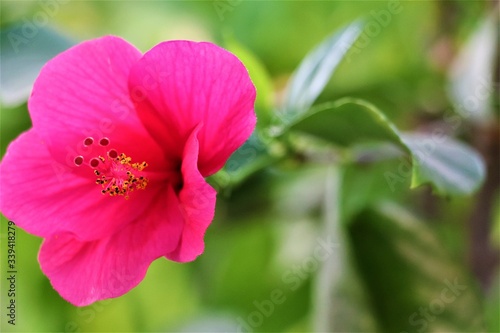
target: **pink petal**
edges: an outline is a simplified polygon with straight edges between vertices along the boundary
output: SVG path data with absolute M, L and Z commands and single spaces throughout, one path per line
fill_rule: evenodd
M 25 133 L 11 143 L 0 165 L 0 210 L 5 216 L 30 233 L 43 237 L 48 237 L 65 231 L 75 233 L 80 240 L 91 240 L 113 234 L 118 227 L 131 221 L 142 215 L 147 207 L 153 200 L 161 184 L 155 186 L 152 182 L 143 190 L 138 190 L 132 193 L 128 201 L 122 197 L 113 197 L 102 195 L 100 185 L 95 184 L 95 177 L 91 179 L 68 172 L 52 159 L 47 146 L 32 129 Z
M 60 54 L 45 65 L 35 83 L 28 105 L 34 128 L 46 143 L 55 159 L 69 167 L 73 167 L 74 157 L 80 155 L 83 140 L 90 136 L 97 140 L 107 136 L 111 141 L 111 146 L 120 153 L 124 153 L 139 162 L 145 161 L 150 164 L 150 170 L 164 167 L 164 158 L 159 146 L 150 138 L 138 118 L 128 93 L 128 77 L 131 68 L 142 55 L 136 48 L 118 37 L 108 36 L 82 43 Z
M 180 262 L 192 261 L 204 251 L 204 235 L 207 228 L 213 219 L 216 199 L 216 192 L 204 179 L 197 168 L 199 144 L 197 137 L 198 129 L 196 129 L 189 138 L 184 149 L 184 153 L 182 166 L 183 182 L 183 187 L 180 192 L 179 196 L 184 218 L 184 227 L 181 240 L 177 249 L 165 256 L 169 259 Z
M 64 298 L 73 304 L 79 306 L 84 306 L 99 300 L 120 296 L 127 292 L 138 284 L 144 277 L 151 262 L 174 249 L 178 245 L 182 224 L 182 216 L 179 210 L 179 204 L 173 190 L 169 187 L 167 191 L 156 197 L 148 212 L 110 237 L 90 242 L 82 242 L 76 239 L 70 233 L 59 234 L 45 240 L 40 250 L 39 259 L 42 270 L 49 278 L 53 286 L 60 294 Z
M 252 133 L 256 120 L 254 112 L 255 89 L 244 66 L 234 55 L 215 45 L 206 42 L 198 43 L 186 41 L 169 41 L 157 45 L 143 56 L 132 68 L 130 78 L 130 94 L 135 103 L 140 117 L 147 129 L 156 140 L 161 143 L 167 155 L 178 159 L 182 154 L 182 147 L 178 142 L 185 142 L 193 129 L 200 124 L 204 125 L 199 132 L 199 168 L 202 175 L 207 176 L 219 170 L 230 156 Z

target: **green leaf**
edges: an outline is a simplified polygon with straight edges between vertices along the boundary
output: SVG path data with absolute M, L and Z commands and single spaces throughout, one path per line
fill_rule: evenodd
M 361 278 L 381 332 L 484 332 L 484 322 L 477 287 L 467 274 L 465 269 L 454 262 L 430 229 L 397 206 L 387 204 L 374 209 L 365 210 L 356 216 L 348 225 L 348 232 L 354 261 Z
M 311 110 L 291 124 L 290 129 L 301 131 L 321 138 L 343 147 L 348 147 L 358 143 L 371 142 L 371 141 L 380 142 L 389 141 L 397 144 L 401 143 L 397 129 L 385 116 L 385 115 L 372 105 L 364 101 L 357 99 L 345 98 L 333 103 L 323 104 Z
M 363 23 L 360 20 L 355 22 L 343 28 L 329 37 L 306 56 L 297 69 L 288 85 L 286 98 L 284 104 L 285 116 L 306 112 L 323 90 L 334 71 L 346 54 L 349 49 L 357 38 L 362 30 Z
M 255 105 L 258 120 L 257 124 L 258 128 L 262 128 L 269 124 L 272 116 L 272 111 L 273 95 L 272 97 L 273 87 L 271 79 L 267 71 L 262 63 L 251 51 L 247 49 L 233 38 L 231 37 L 226 37 L 225 45 L 227 49 L 236 55 L 246 67 L 253 82 L 256 88 L 257 94 Z
M 497 54 L 498 50 L 498 13 L 492 11 L 488 16 L 481 19 L 480 24 L 474 33 L 460 51 L 451 65 L 449 72 L 449 79 L 448 94 L 450 98 L 454 103 L 456 110 L 462 117 L 466 119 L 470 117 L 472 121 L 483 123 L 494 121 L 491 99 L 495 90 L 494 83 L 494 77 L 498 62 Z
M 39 27 L 28 21 L 22 25 L 17 25 L 4 29 L 0 33 L 0 66 L 1 70 L 0 81 L 0 101 L 3 106 L 12 107 L 18 106 L 24 103 L 28 98 L 32 88 L 34 81 L 38 75 L 40 70 L 45 63 L 59 53 L 75 44 L 55 30 L 45 27 Z
M 253 174 L 275 163 L 282 158 L 279 154 L 271 154 L 269 151 L 269 146 L 275 144 L 261 132 L 255 131 L 243 145 L 230 156 L 223 169 L 209 178 L 209 182 L 217 189 L 230 189 L 240 184 Z
M 458 195 L 471 193 L 477 190 L 482 183 L 485 177 L 485 166 L 480 156 L 472 149 L 461 143 L 449 138 L 441 137 L 441 138 L 419 134 L 406 134 L 402 136 L 404 142 L 412 153 L 413 168 L 411 188 L 414 188 L 427 183 L 432 183 L 436 191 L 441 194 Z
M 394 188 L 394 184 L 406 182 L 406 178 L 411 177 L 411 187 L 414 188 L 424 184 L 431 184 L 437 193 L 444 195 L 463 195 L 470 194 L 477 190 L 484 180 L 485 176 L 485 166 L 480 156 L 472 149 L 452 139 L 436 134 L 428 136 L 421 134 L 401 134 L 392 122 L 387 119 L 384 114 L 374 106 L 364 101 L 350 98 L 345 98 L 333 103 L 328 103 L 309 111 L 290 125 L 290 129 L 306 133 L 323 139 L 345 148 L 361 143 L 388 142 L 399 148 L 406 154 L 406 158 L 401 158 L 396 172 L 386 172 L 385 177 L 389 187 Z M 411 163 L 411 171 L 407 171 Z

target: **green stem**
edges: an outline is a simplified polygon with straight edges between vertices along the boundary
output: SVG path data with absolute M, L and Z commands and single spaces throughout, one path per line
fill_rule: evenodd
M 315 332 L 333 332 L 332 316 L 335 304 L 333 304 L 334 289 L 341 276 L 342 262 L 342 246 L 337 246 L 329 256 L 323 261 L 318 273 L 313 294 L 313 308 L 314 312 L 313 316 L 313 326 Z M 325 187 L 325 191 L 323 207 L 324 229 L 321 237 L 328 242 L 332 242 L 340 245 L 340 198 L 342 176 L 341 168 L 337 165 L 332 165 L 327 168 Z

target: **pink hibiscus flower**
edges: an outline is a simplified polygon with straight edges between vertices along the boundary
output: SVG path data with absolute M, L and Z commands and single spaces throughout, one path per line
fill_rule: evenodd
M 144 277 L 151 262 L 162 256 L 178 262 L 192 261 L 204 251 L 204 233 L 213 218 L 216 192 L 203 178 L 217 172 L 237 148 L 251 135 L 256 121 L 254 111 L 255 89 L 244 66 L 234 55 L 211 43 L 182 41 L 163 42 L 143 55 L 136 48 L 120 38 L 108 36 L 82 43 L 62 53 L 46 64 L 35 83 L 28 105 L 33 127 L 11 143 L 0 166 L 0 211 L 27 232 L 44 238 L 39 255 L 41 268 L 61 296 L 75 305 L 83 306 L 102 299 L 120 296 L 138 284 Z

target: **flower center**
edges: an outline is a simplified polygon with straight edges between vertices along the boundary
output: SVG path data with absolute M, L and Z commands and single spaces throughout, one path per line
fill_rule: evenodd
M 74 159 L 75 165 L 79 167 L 84 165 L 90 167 L 97 177 L 96 183 L 102 187 L 101 193 L 104 195 L 117 196 L 124 196 L 127 200 L 131 192 L 138 189 L 145 189 L 149 180 L 143 176 L 143 170 L 149 165 L 145 162 L 139 163 L 132 163 L 132 159 L 123 153 L 119 154 L 116 150 L 109 147 L 111 141 L 107 138 L 102 138 L 96 143 L 92 137 L 88 137 L 83 140 L 83 147 L 91 148 L 87 156 L 78 155 Z

